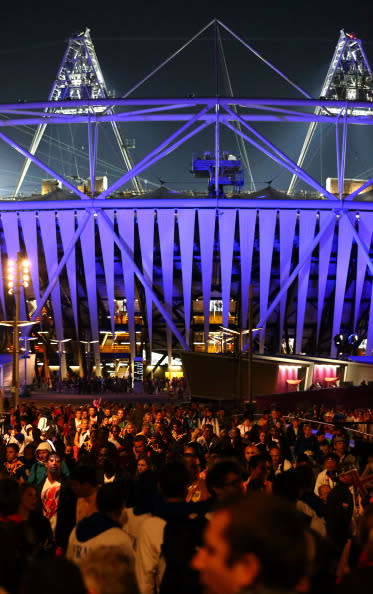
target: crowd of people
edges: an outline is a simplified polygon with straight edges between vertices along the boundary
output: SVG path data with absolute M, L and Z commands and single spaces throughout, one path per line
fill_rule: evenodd
M 373 419 L 371 411 L 332 410 L 314 407 L 285 417 L 277 407 L 254 416 L 244 411 L 213 408 L 193 402 L 187 405 L 138 403 L 125 407 L 99 399 L 86 406 L 52 405 L 40 409 L 30 403 L 9 410 L 4 418 L 0 452 L 0 587 L 10 594 L 38 592 L 83 592 L 94 594 L 195 594 L 234 594 L 241 591 L 270 592 L 346 592 L 354 586 L 364 588 L 373 575 L 373 435 L 369 434 Z
M 85 394 L 102 395 L 110 393 L 123 394 L 129 394 L 134 392 L 134 383 L 131 375 L 121 377 L 115 376 L 101 376 L 81 377 L 72 373 L 61 381 L 57 373 L 54 373 L 47 382 L 40 377 L 35 377 L 32 389 L 44 391 L 58 392 L 68 394 Z M 141 382 L 136 381 L 141 384 L 141 391 L 146 394 L 160 394 L 165 393 L 175 397 L 184 397 L 186 390 L 186 382 L 184 377 L 173 377 L 172 379 L 161 377 L 154 377 L 150 375 Z M 31 391 L 29 386 L 23 386 L 23 396 L 31 396 Z

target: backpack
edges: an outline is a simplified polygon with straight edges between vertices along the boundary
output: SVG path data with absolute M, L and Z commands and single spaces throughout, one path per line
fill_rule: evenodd
M 164 531 L 163 543 L 161 548 L 161 552 L 166 564 L 166 568 L 160 586 L 160 594 L 196 594 L 202 593 L 202 588 L 199 582 L 199 573 L 190 567 L 191 560 L 195 553 L 197 548 L 202 544 L 204 530 L 207 523 L 207 518 L 203 515 L 199 515 L 191 514 L 190 516 L 186 516 L 174 518 L 167 521 Z

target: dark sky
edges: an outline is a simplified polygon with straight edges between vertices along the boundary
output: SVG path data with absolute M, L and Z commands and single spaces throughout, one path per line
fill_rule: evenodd
M 373 9 L 371 3 L 358 0 L 352 3 L 314 1 L 316 2 L 303 3 L 290 0 L 283 2 L 241 2 L 231 3 L 226 0 L 218 0 L 214 2 L 190 0 L 185 2 L 155 1 L 138 0 L 133 1 L 90 3 L 83 0 L 79 2 L 50 3 L 40 0 L 34 3 L 8 2 L 2 8 L 2 27 L 1 44 L 4 46 L 43 40 L 47 41 L 66 38 L 76 29 L 80 29 L 88 23 L 96 32 L 96 36 L 113 37 L 119 36 L 153 38 L 160 36 L 176 36 L 187 37 L 214 17 L 221 19 L 236 29 L 238 33 L 252 37 L 296 38 L 303 35 L 310 37 L 330 37 L 332 32 L 342 27 L 355 30 L 362 36 L 368 37 L 372 31 L 372 15 Z
M 0 101 L 43 99 L 47 97 L 70 35 L 89 27 L 108 87 L 119 96 L 216 16 L 288 74 L 310 93 L 318 94 L 332 56 L 341 28 L 356 32 L 362 39 L 369 58 L 373 62 L 373 3 L 357 1 L 347 4 L 317 0 L 313 3 L 289 2 L 232 2 L 226 1 L 207 2 L 192 0 L 181 2 L 131 0 L 131 2 L 103 2 L 97 4 L 82 2 L 9 4 L 2 8 L 0 27 Z M 201 96 L 215 93 L 213 29 L 208 33 L 182 54 L 168 67 L 137 92 L 138 96 L 184 96 L 191 93 Z M 222 32 L 222 40 L 235 94 L 243 96 L 295 96 L 293 90 L 288 88 L 226 34 Z M 211 147 L 212 135 L 207 133 L 170 157 L 168 162 L 161 163 L 146 174 L 154 184 L 160 178 L 176 189 L 196 188 L 205 189 L 201 182 L 196 183 L 189 173 L 191 154 Z M 67 143 L 69 139 L 83 149 L 85 142 L 75 130 L 53 130 L 43 149 L 44 159 L 59 159 L 63 174 L 86 174 L 84 163 L 73 161 L 61 151 L 53 157 L 53 137 Z M 289 179 L 276 164 L 250 153 L 256 181 L 261 188 L 266 180 L 275 178 L 274 186 L 285 190 Z M 122 133 L 136 137 L 135 159 L 139 158 L 162 137 L 168 128 L 160 126 L 149 127 L 142 125 Z M 295 159 L 305 132 L 304 127 L 268 129 L 283 150 L 289 150 Z M 11 174 L 16 173 L 20 163 L 8 149 L 1 150 L 0 195 L 10 194 L 12 183 Z M 360 133 L 351 135 L 350 176 L 356 176 L 371 166 L 365 150 L 360 157 L 357 149 L 363 144 Z M 310 164 L 321 179 L 335 174 L 334 167 L 315 147 Z M 111 139 L 107 138 L 107 146 L 100 172 L 113 178 L 121 165 L 116 159 Z M 26 187 L 29 192 L 39 187 L 38 173 L 34 167 Z M 226 94 L 223 76 L 220 83 L 220 94 Z M 319 144 L 324 144 L 330 132 L 326 130 Z M 27 134 L 24 138 L 25 147 L 29 142 Z M 227 145 L 234 141 L 226 136 Z

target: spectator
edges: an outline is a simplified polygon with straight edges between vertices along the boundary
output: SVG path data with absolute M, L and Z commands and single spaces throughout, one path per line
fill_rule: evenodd
M 290 461 L 281 457 L 280 448 L 276 447 L 271 447 L 269 451 L 269 455 L 271 459 L 272 463 L 271 472 L 269 477 L 270 481 L 272 476 L 273 477 L 277 474 L 288 471 L 293 467 Z
M 268 453 L 268 445 L 270 441 L 270 438 L 266 430 L 262 430 L 260 431 L 259 432 L 259 441 L 255 444 L 260 454 L 265 455 Z
M 205 425 L 211 425 L 213 433 L 217 436 L 219 436 L 220 430 L 219 423 L 217 417 L 213 415 L 213 412 L 211 408 L 206 408 L 202 417 L 200 421 L 199 425 L 202 429 Z
M 20 482 L 25 482 L 27 479 L 27 475 L 26 468 L 22 461 L 18 458 L 19 450 L 19 446 L 15 443 L 9 443 L 6 447 L 5 456 L 5 463 L 3 464 L 2 471 L 5 476 L 12 478 Z
M 202 427 L 202 436 L 197 439 L 197 443 L 199 443 L 203 449 L 204 453 L 212 451 L 216 447 L 219 442 L 218 436 L 214 433 L 212 424 L 203 424 Z
M 327 500 L 326 525 L 328 535 L 334 546 L 334 554 L 336 563 L 338 562 L 342 554 L 343 549 L 352 535 L 352 522 L 354 507 L 354 498 L 352 490 L 353 489 L 354 475 L 352 469 L 347 468 L 339 473 L 339 479 L 335 487 L 331 491 Z
M 40 443 L 35 450 L 35 454 L 36 462 L 32 465 L 29 477 L 28 478 L 28 482 L 33 484 L 36 486 L 43 482 L 47 475 L 46 463 L 50 454 L 54 452 L 52 445 L 47 441 Z M 66 479 L 70 475 L 69 469 L 65 461 L 61 459 L 61 472 L 62 476 Z
M 295 444 L 299 437 L 302 435 L 303 431 L 301 425 L 301 424 L 298 418 L 291 418 L 290 423 L 286 430 L 286 436 L 288 444 L 290 448 L 294 449 Z
M 258 441 L 258 432 L 257 427 L 254 422 L 252 417 L 245 417 L 241 424 L 237 425 L 237 428 L 240 432 L 241 438 L 247 438 L 251 442 Z
M 349 593 L 354 591 L 359 592 L 369 591 L 371 587 L 373 575 L 373 507 L 371 504 L 366 510 L 361 523 L 360 541 L 361 551 L 360 558 L 357 567 L 353 567 L 350 572 L 345 575 L 340 585 L 337 589 L 337 594 L 342 594 Z
M 68 592 L 72 594 L 87 594 L 84 585 L 82 577 L 78 568 L 72 563 L 65 558 L 57 557 L 51 557 L 47 562 L 43 559 L 33 563 L 23 577 L 20 594 L 40 594 L 41 591 L 56 594 L 65 594 Z
M 208 499 L 210 495 L 207 489 L 205 479 L 200 476 L 201 469 L 199 459 L 194 448 L 190 446 L 184 446 L 184 451 L 183 456 L 184 462 L 189 474 L 188 493 L 187 491 L 186 501 L 191 502 L 204 501 Z
M 332 490 L 336 484 L 335 474 L 337 469 L 338 457 L 332 453 L 327 455 L 324 460 L 323 469 L 317 476 L 314 489 L 315 494 L 319 496 L 319 490 L 322 485 L 328 485 Z
M 79 426 L 75 434 L 74 439 L 74 456 L 77 460 L 80 454 L 84 450 L 86 445 L 89 440 L 90 436 L 89 423 L 88 419 L 82 418 Z
M 234 459 L 224 459 L 215 463 L 208 471 L 206 477 L 206 485 L 209 492 L 215 502 L 222 502 L 240 493 L 244 493 L 243 471 L 241 466 Z
M 24 522 L 27 541 L 30 549 L 34 549 L 34 556 L 42 552 L 52 552 L 53 546 L 52 530 L 49 521 L 37 509 L 38 502 L 36 489 L 33 485 L 26 483 L 20 484 L 20 502 L 18 512 Z
M 31 473 L 31 470 L 34 463 L 35 453 L 36 448 L 34 444 L 32 443 L 28 443 L 25 447 L 23 451 L 23 456 L 19 458 L 25 466 L 25 470 L 26 474 L 28 480 Z
M 106 484 L 101 487 L 97 494 L 97 505 L 98 511 L 90 516 L 85 518 L 74 527 L 69 538 L 67 552 L 67 557 L 71 560 L 78 564 L 92 551 L 101 546 L 120 546 L 121 550 L 130 558 L 133 559 L 133 552 L 131 540 L 127 534 L 123 531 L 119 522 L 124 505 L 124 500 L 122 495 L 118 489 L 112 484 Z
M 346 440 L 343 436 L 338 436 L 334 441 L 334 451 L 338 458 L 339 464 L 348 465 L 356 465 L 356 458 L 350 453 L 348 448 L 346 445 Z
M 44 515 L 49 521 L 56 546 L 58 550 L 65 550 L 68 542 L 68 537 L 75 522 L 76 498 L 71 488 L 69 480 L 62 476 L 61 467 L 61 458 L 55 452 L 50 452 L 46 464 L 47 477 L 37 487 L 41 504 L 41 508 Z
M 294 450 L 296 458 L 304 454 L 309 458 L 315 463 L 319 460 L 320 456 L 320 451 L 318 441 L 316 437 L 312 432 L 312 428 L 310 424 L 305 424 L 303 427 L 303 435 L 300 435 L 296 441 Z
M 80 568 L 87 591 L 96 594 L 139 594 L 136 578 L 134 571 L 132 558 L 127 556 L 120 547 L 113 547 L 101 546 L 91 551 L 87 556 L 80 564 Z
M 176 592 L 188 594 L 199 591 L 198 586 L 198 580 L 196 574 L 189 569 L 189 562 L 193 553 L 190 549 L 189 536 L 197 537 L 199 545 L 202 540 L 202 528 L 206 522 L 202 512 L 206 509 L 203 504 L 191 503 L 185 503 L 189 478 L 189 474 L 183 463 L 177 461 L 166 464 L 161 470 L 159 479 L 160 489 L 165 503 L 160 507 L 156 515 L 145 519 L 142 525 L 137 543 L 136 560 L 136 573 L 141 594 L 151 594 L 155 592 Z M 203 510 L 195 517 L 189 518 L 190 514 Z M 166 584 L 161 587 L 167 569 Z
M 242 498 L 224 506 L 214 513 L 205 533 L 204 545 L 195 555 L 192 562 L 193 567 L 199 571 L 201 581 L 204 586 L 206 594 L 234 594 L 248 590 L 258 592 L 293 591 L 297 590 L 306 591 L 310 569 L 311 556 L 303 523 L 291 505 L 274 497 L 261 494 L 251 494 L 249 498 Z M 275 525 L 277 530 L 272 530 Z
M 20 495 L 20 488 L 17 482 L 10 478 L 0 479 L 0 586 L 6 589 L 9 594 L 18 594 L 19 582 L 29 551 L 23 519 L 18 513 L 21 496 Z
M 97 511 L 96 497 L 98 488 L 97 483 L 96 469 L 92 466 L 77 464 L 73 470 L 70 477 L 70 482 L 72 490 L 77 498 L 76 509 L 76 523 L 79 523 L 82 519 L 91 515 Z
M 326 505 L 328 497 L 332 489 L 331 488 L 328 484 L 321 484 L 318 489 L 318 495 L 319 497 L 325 505 Z
M 268 458 L 261 454 L 257 454 L 259 455 L 252 456 L 249 462 L 249 477 L 245 484 L 246 491 L 258 490 L 269 493 L 272 491 L 272 485 L 268 478 L 269 473 L 269 469 L 267 465 Z

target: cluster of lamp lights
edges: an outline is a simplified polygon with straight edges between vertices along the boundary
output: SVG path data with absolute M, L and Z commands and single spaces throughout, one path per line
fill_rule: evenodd
M 18 365 L 19 351 L 19 339 L 24 340 L 24 345 L 25 371 L 24 383 L 26 383 L 26 362 L 28 347 L 28 342 L 37 338 L 30 338 L 25 336 L 19 337 L 19 328 L 35 324 L 31 321 L 22 321 L 19 319 L 20 315 L 20 291 L 21 287 L 26 288 L 29 286 L 30 278 L 30 264 L 27 259 L 23 259 L 21 254 L 18 252 L 16 259 L 9 259 L 7 263 L 7 285 L 9 294 L 14 294 L 16 303 L 15 314 L 14 320 L 0 322 L 0 325 L 13 327 L 13 375 L 12 382 L 16 406 L 19 400 L 19 369 Z M 62 372 L 61 367 L 62 361 L 62 357 L 65 353 L 64 348 L 64 343 L 68 342 L 72 339 L 67 339 L 63 340 L 55 340 L 50 342 L 58 347 L 59 363 L 59 381 L 62 382 Z M 100 342 L 97 340 L 86 341 L 82 340 L 81 343 L 85 345 L 86 354 L 89 355 L 93 344 Z M 45 332 L 41 331 L 37 334 L 45 334 Z M 117 332 L 113 337 L 115 342 Z M 104 332 L 109 336 L 110 332 Z M 141 344 L 141 342 L 136 342 L 136 344 Z M 43 363 L 38 363 L 38 365 L 43 365 Z
M 28 288 L 30 279 L 30 266 L 27 259 L 23 259 L 21 253 L 17 253 L 16 260 L 9 259 L 7 263 L 7 274 L 8 290 L 9 294 L 14 294 L 15 298 L 15 315 L 13 320 L 5 321 L 1 321 L 0 325 L 13 328 L 13 362 L 12 389 L 14 393 L 14 403 L 17 408 L 19 400 L 19 354 L 20 350 L 19 339 L 19 328 L 33 325 L 36 322 L 27 320 L 20 320 L 20 295 L 21 287 Z M 27 348 L 27 340 L 25 336 L 25 352 Z M 26 359 L 27 353 L 24 354 Z
M 9 259 L 7 265 L 8 293 L 13 294 L 17 287 L 17 285 L 21 285 L 25 288 L 29 287 L 30 275 L 30 268 L 29 261 L 26 259 L 21 260 L 19 263 L 13 259 Z

